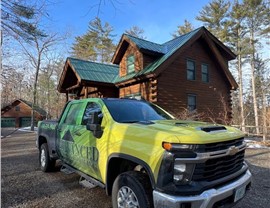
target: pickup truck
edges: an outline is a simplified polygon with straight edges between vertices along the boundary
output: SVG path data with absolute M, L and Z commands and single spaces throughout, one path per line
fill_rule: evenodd
M 105 189 L 107 194 L 112 197 L 112 204 L 114 208 L 121 207 L 128 208 L 135 207 L 146 208 L 151 207 L 186 208 L 231 207 L 244 197 L 251 184 L 251 174 L 244 160 L 244 155 L 246 146 L 243 132 L 232 127 L 201 122 L 177 120 L 163 109 L 154 104 L 144 101 L 129 99 L 105 98 L 87 98 L 89 99 L 74 100 L 67 103 L 58 121 L 41 121 L 38 126 L 37 146 L 39 150 L 39 158 L 41 170 L 45 172 L 52 170 L 57 159 L 61 160 L 64 169 L 72 171 L 81 175 L 82 180 Z

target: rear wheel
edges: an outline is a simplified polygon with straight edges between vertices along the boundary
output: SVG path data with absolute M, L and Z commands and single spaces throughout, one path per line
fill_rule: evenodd
M 50 158 L 49 153 L 49 151 L 47 143 L 43 143 L 40 148 L 39 155 L 39 157 L 40 167 L 43 172 L 47 172 L 53 169 L 55 165 L 55 160 Z
M 113 208 L 149 208 L 153 207 L 152 195 L 152 191 L 151 184 L 150 184 L 148 176 L 146 174 L 136 171 L 130 171 L 121 174 L 116 178 L 113 185 L 112 194 L 112 200 Z

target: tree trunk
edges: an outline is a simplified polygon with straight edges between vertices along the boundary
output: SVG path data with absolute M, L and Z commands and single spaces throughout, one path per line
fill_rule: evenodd
M 39 72 L 41 59 L 41 55 L 39 52 L 38 57 L 38 59 L 36 67 L 35 79 L 34 83 L 33 94 L 33 102 L 32 106 L 31 121 L 31 131 L 34 131 L 34 123 L 35 119 L 34 121 L 35 118 L 34 113 L 35 115 L 34 110 L 35 105 L 36 107 L 37 101 L 37 85 Z
M 260 132 L 259 129 L 258 112 L 257 102 L 256 93 L 255 73 L 255 48 L 254 33 L 255 32 L 251 31 L 251 35 L 250 42 L 252 50 L 251 65 L 251 74 L 252 88 L 253 104 L 254 112 L 254 116 L 256 129 L 256 133 L 258 136 Z
M 262 92 L 262 102 L 263 118 L 263 142 L 266 142 L 267 132 L 267 107 L 266 109 L 267 99 L 265 89 L 263 89 Z
M 36 106 L 37 90 L 37 79 L 38 77 L 36 72 L 35 79 L 33 93 L 33 101 L 32 105 L 31 118 L 31 131 L 34 131 L 34 126 L 35 116 L 34 107 Z
M 46 119 L 50 119 L 51 109 L 50 93 L 50 76 L 51 78 L 50 74 L 48 77 L 47 84 L 47 97 L 48 105 Z
M 239 96 L 240 110 L 241 128 L 242 131 L 246 132 L 245 123 L 244 109 L 243 96 L 243 87 L 242 70 L 242 62 L 241 49 L 239 46 L 239 53 L 237 58 L 238 60 L 238 76 L 239 82 L 238 80 L 239 88 Z

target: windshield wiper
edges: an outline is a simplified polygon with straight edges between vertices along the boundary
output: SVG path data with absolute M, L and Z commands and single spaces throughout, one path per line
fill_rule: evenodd
M 137 123 L 141 121 L 136 120 L 128 120 L 126 121 L 120 121 L 120 123 Z
M 131 120 L 129 121 L 123 121 L 120 123 L 137 123 L 146 125 L 153 124 L 155 123 L 149 120 L 139 120 L 141 121 L 135 120 Z

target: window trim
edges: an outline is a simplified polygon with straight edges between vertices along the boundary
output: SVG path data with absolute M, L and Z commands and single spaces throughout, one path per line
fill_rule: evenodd
M 196 79 L 196 64 L 195 60 L 190 59 L 186 59 L 186 73 L 187 75 L 186 76 L 187 80 L 191 81 L 195 81 Z M 194 65 L 194 69 L 189 69 L 188 66 L 188 62 L 192 62 Z M 189 79 L 188 74 L 188 72 L 193 72 L 193 79 Z
M 201 76 L 202 82 L 207 83 L 209 83 L 210 78 L 209 73 L 209 64 L 203 63 L 201 65 Z M 204 73 L 203 70 L 203 66 L 204 66 L 208 67 L 205 69 L 207 69 L 207 73 Z M 203 75 L 207 75 L 207 80 L 206 81 L 203 79 Z
M 187 107 L 190 112 L 192 112 L 196 110 L 197 110 L 197 95 L 196 94 L 188 93 L 187 96 Z M 189 97 L 191 97 L 195 98 L 195 105 L 193 105 L 191 106 L 195 106 L 195 108 L 191 110 L 190 108 L 191 104 L 190 106 L 189 103 Z

